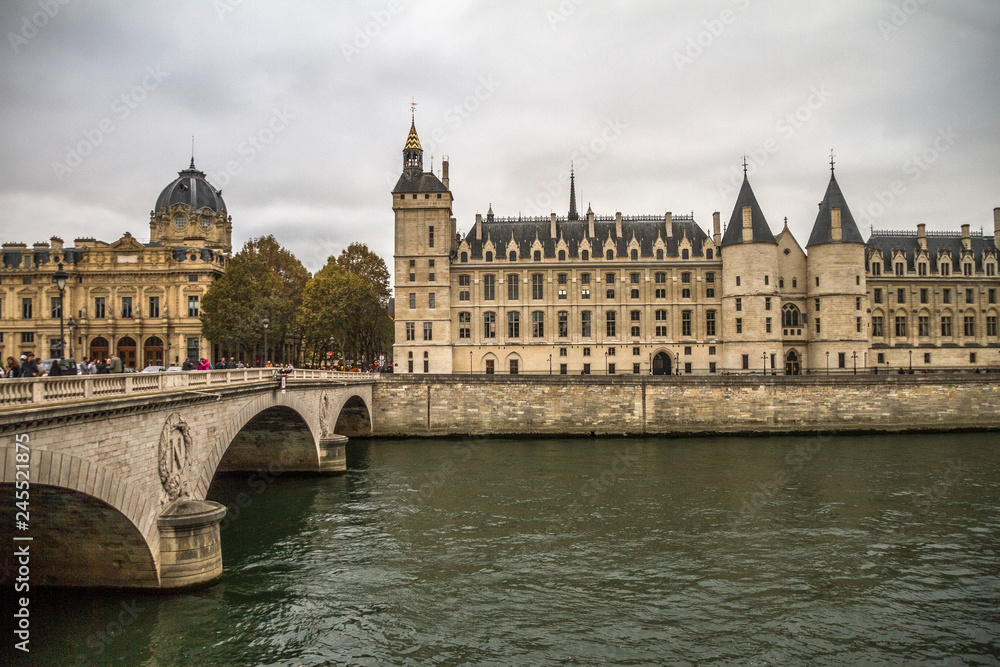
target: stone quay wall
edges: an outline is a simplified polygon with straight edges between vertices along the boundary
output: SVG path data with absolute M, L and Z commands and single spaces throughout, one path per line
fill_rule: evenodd
M 958 374 L 950 375 L 834 376 L 723 376 L 719 377 L 593 376 L 426 375 L 384 376 L 373 387 L 373 435 L 396 437 L 513 434 L 527 435 L 762 434 L 814 432 L 883 432 L 1000 429 L 1000 377 L 995 374 Z

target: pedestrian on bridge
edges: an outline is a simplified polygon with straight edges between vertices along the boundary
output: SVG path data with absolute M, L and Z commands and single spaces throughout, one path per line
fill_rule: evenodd
M 116 354 L 112 354 L 108 361 L 108 372 L 112 374 L 124 372 L 124 367 L 121 358 Z
M 19 377 L 20 371 L 20 366 L 17 362 L 14 357 L 10 356 L 7 359 L 6 367 L 4 377 L 9 378 L 15 378 Z

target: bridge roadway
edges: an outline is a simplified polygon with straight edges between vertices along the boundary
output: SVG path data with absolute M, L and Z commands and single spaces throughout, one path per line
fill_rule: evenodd
M 0 483 L 0 532 L 5 543 L 2 582 L 8 586 L 18 574 L 9 545 L 30 547 L 30 584 L 165 589 L 203 585 L 222 576 L 220 526 L 227 509 L 205 498 L 216 471 L 334 473 L 346 471 L 345 446 L 348 436 L 372 433 L 372 387 L 378 376 L 324 371 L 292 370 L 282 392 L 274 368 L 199 372 L 79 376 L 0 381 L 0 440 L 3 459 Z

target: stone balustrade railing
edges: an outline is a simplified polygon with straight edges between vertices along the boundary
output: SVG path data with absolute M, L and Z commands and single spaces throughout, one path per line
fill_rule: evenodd
M 59 402 L 111 398 L 189 389 L 203 389 L 231 385 L 275 382 L 280 369 L 271 368 L 203 371 L 62 376 L 25 379 L 0 379 L 0 408 L 22 408 Z M 345 382 L 369 382 L 379 378 L 375 374 L 303 369 L 294 369 L 288 376 L 288 380 L 331 380 Z

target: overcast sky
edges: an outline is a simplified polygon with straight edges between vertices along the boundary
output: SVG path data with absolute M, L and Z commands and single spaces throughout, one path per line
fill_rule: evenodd
M 716 210 L 728 221 L 742 175 L 741 156 L 748 155 L 751 182 L 773 232 L 781 231 L 783 217 L 804 245 L 828 181 L 831 148 L 836 156 L 837 178 L 866 238 L 870 228 L 956 230 L 964 223 L 992 234 L 992 210 L 1000 201 L 1000 2 L 950 0 L 605 2 L 578 0 L 478 2 L 277 2 L 237 0 L 151 2 L 62 0 L 0 2 L 2 104 L 0 223 L 4 242 L 91 236 L 111 242 L 126 232 L 147 240 L 149 213 L 158 194 L 188 163 L 194 134 L 196 163 L 223 194 L 233 220 L 235 250 L 251 237 L 272 233 L 313 271 L 351 242 L 364 241 L 392 266 L 393 234 L 390 191 L 400 171 L 413 98 L 426 169 L 448 155 L 459 231 L 466 232 L 491 203 L 496 215 L 567 213 L 567 170 L 574 162 L 581 212 L 590 203 L 598 215 L 690 213 L 707 229 Z

